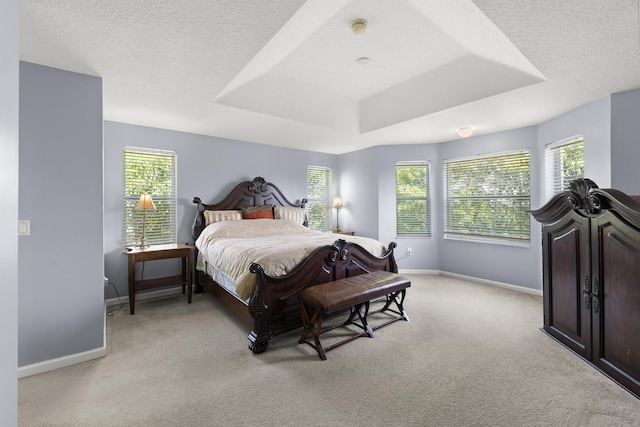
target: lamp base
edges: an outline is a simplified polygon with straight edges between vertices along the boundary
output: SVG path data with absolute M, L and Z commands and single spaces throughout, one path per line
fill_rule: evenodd
M 341 233 L 342 231 L 337 224 L 335 228 L 333 231 L 335 233 Z
M 148 248 L 150 245 L 146 243 L 146 238 L 143 236 L 142 236 L 138 245 L 136 245 L 137 248 L 142 249 Z

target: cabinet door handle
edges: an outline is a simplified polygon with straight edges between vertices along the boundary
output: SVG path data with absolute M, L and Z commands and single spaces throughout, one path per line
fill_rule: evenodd
M 590 309 L 591 303 L 591 282 L 589 276 L 590 275 L 585 275 L 583 289 L 583 295 L 584 303 L 586 310 Z
M 592 289 L 592 298 L 593 312 L 597 314 L 599 311 L 600 302 L 599 283 L 598 278 L 594 278 L 593 280 Z

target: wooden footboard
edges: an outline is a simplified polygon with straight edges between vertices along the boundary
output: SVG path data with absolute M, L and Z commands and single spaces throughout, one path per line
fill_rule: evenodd
M 338 239 L 334 244 L 318 248 L 295 270 L 286 276 L 274 277 L 267 275 L 259 264 L 253 263 L 249 270 L 257 275 L 257 285 L 248 305 L 249 313 L 253 319 L 253 329 L 248 338 L 250 342 L 249 347 L 254 353 L 260 353 L 266 350 L 269 339 L 273 336 L 302 326 L 297 295 L 304 289 L 314 285 L 360 274 L 381 270 L 397 273 L 397 266 L 394 256 L 395 243 L 391 242 L 385 255 L 381 257 L 376 257 L 357 244 Z

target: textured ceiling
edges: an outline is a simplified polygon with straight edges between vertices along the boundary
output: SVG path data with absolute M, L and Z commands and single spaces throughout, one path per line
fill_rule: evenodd
M 169 0 L 21 0 L 21 60 L 103 77 L 104 119 L 280 146 L 333 153 L 341 153 L 381 144 L 433 143 L 456 139 L 458 127 L 472 127 L 477 135 L 536 124 L 614 92 L 640 88 L 640 40 L 638 0 L 565 0 L 561 1 L 493 0 L 313 0 L 307 1 Z M 350 24 L 359 17 L 369 22 L 364 34 L 352 34 Z M 355 62 L 360 57 L 371 58 L 365 66 Z

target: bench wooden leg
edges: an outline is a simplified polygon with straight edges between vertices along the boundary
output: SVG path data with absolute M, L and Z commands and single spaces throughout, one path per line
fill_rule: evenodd
M 321 310 L 315 310 L 310 319 L 308 310 L 304 303 L 300 302 L 301 315 L 303 323 L 303 331 L 298 344 L 307 343 L 316 350 L 321 360 L 326 360 L 326 356 L 325 351 L 320 342 L 319 337 L 322 325 L 322 314 Z M 308 340 L 309 336 L 313 337 L 314 344 L 311 344 Z
M 310 316 L 310 308 L 300 301 L 300 307 L 303 326 L 303 331 L 298 342 L 300 344 L 305 343 L 316 350 L 321 360 L 326 360 L 326 352 L 356 339 L 365 335 L 374 339 L 373 329 L 368 323 L 367 316 L 369 311 L 370 303 L 366 302 L 350 308 L 351 313 L 348 319 L 344 322 L 330 327 L 323 332 L 322 325 L 323 314 L 321 309 L 316 309 Z M 331 330 L 348 325 L 351 324 L 364 330 L 363 332 L 352 335 L 341 341 L 324 348 L 320 341 L 320 335 Z M 360 321 L 360 324 L 353 319 L 357 316 Z M 311 343 L 310 339 L 314 340 Z
M 351 307 L 351 315 L 344 324 L 352 324 L 356 326 L 361 327 L 370 338 L 374 338 L 373 330 L 368 323 L 367 317 L 369 313 L 370 302 L 366 302 L 359 305 Z M 357 315 L 361 323 L 361 326 L 353 321 L 356 315 Z
M 379 313 L 383 312 L 388 311 L 398 314 L 400 317 L 394 320 L 403 320 L 410 321 L 409 317 L 404 309 L 403 305 L 406 295 L 406 290 L 401 290 L 387 295 L 385 303 L 383 307 L 372 312 L 371 314 L 375 313 Z M 397 310 L 390 308 L 393 303 L 395 303 Z
M 401 315 L 406 321 L 410 321 L 410 320 L 405 310 L 404 311 L 403 303 L 405 299 L 406 295 L 406 290 L 404 289 L 399 292 L 393 293 L 391 296 L 396 304 L 397 307 Z M 398 299 L 398 295 L 400 292 L 400 299 Z

